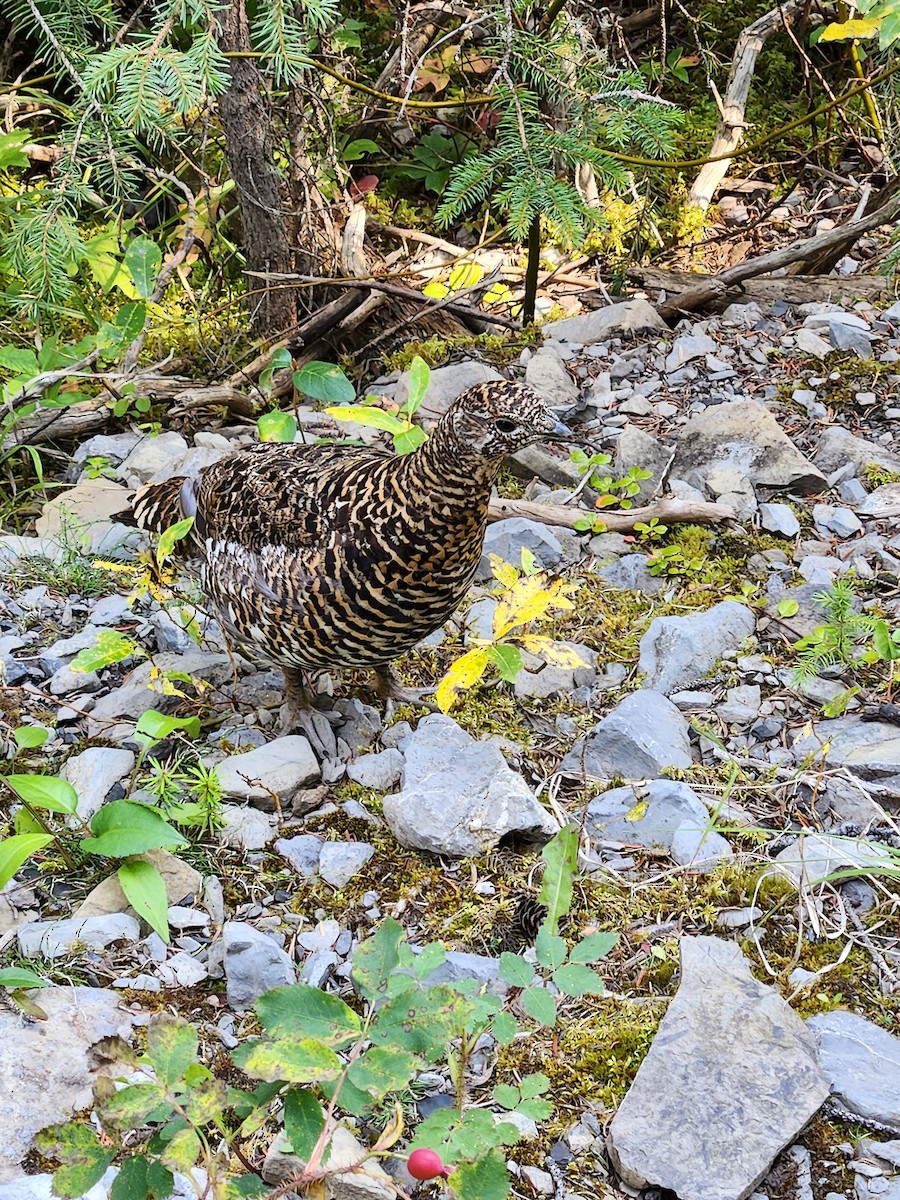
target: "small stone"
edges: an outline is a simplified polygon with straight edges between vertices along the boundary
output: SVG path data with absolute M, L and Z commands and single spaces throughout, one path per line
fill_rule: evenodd
M 350 780 L 364 787 L 383 793 L 389 791 L 402 777 L 404 762 L 403 754 L 395 748 L 389 748 L 378 753 L 365 755 L 347 764 L 347 775 Z
M 845 1010 L 838 1009 L 831 1012 L 818 1014 L 808 1019 L 807 1025 L 816 1039 L 820 1064 L 830 1082 L 832 1093 L 838 1102 L 864 1118 L 897 1126 L 900 1122 L 900 1039 L 861 1016 Z
M 131 750 L 103 747 L 91 747 L 67 760 L 59 772 L 60 777 L 71 784 L 78 795 L 77 814 L 84 821 L 89 821 L 105 801 L 108 794 L 115 784 L 130 774 L 135 764 L 135 756 Z
M 326 841 L 322 843 L 318 864 L 320 877 L 337 890 L 343 888 L 349 880 L 359 873 L 374 853 L 374 848 L 366 842 L 338 842 Z
M 857 477 L 842 481 L 836 488 L 838 495 L 843 502 L 847 504 L 856 506 L 862 504 L 867 498 L 869 494 L 866 488 Z
M 542 349 L 535 353 L 526 366 L 525 381 L 540 394 L 550 406 L 559 408 L 570 407 L 575 404 L 578 398 L 578 388 L 559 357 L 552 351 Z
M 522 548 L 528 549 L 535 557 L 539 566 L 552 569 L 560 560 L 563 552 L 558 538 L 542 523 L 518 517 L 501 520 L 489 525 L 485 537 L 482 556 L 476 577 L 483 580 L 493 579 L 491 568 L 490 554 L 498 555 L 502 561 L 519 566 Z
M 318 781 L 320 777 L 319 764 L 307 739 L 300 735 L 292 735 L 274 740 L 261 747 L 225 759 L 214 768 L 216 776 L 225 796 L 253 802 L 270 812 L 276 808 L 272 793 L 278 795 L 283 803 L 289 803 L 298 791 Z
M 714 354 L 718 347 L 716 342 L 706 334 L 682 334 L 675 339 L 671 350 L 665 359 L 665 372 L 670 375 L 694 359 L 710 353 Z
M 541 328 L 545 337 L 571 341 L 586 346 L 612 338 L 649 332 L 668 334 L 670 330 L 653 305 L 643 298 L 614 304 L 577 316 L 547 323 Z
M 799 535 L 801 528 L 799 521 L 788 505 L 781 503 L 760 503 L 759 508 L 760 526 L 765 530 L 787 538 L 792 538 Z
M 295 870 L 305 878 L 310 878 L 317 874 L 320 856 L 324 840 L 314 835 L 306 834 L 287 838 L 278 839 L 274 844 L 275 850 L 285 858 Z
M 226 845 L 245 850 L 258 850 L 264 848 L 272 837 L 272 829 L 268 814 L 256 808 L 223 804 L 221 808 L 221 814 L 224 824 L 216 835 L 219 842 Z
M 675 705 L 658 692 L 642 689 L 630 694 L 583 738 L 579 739 L 560 765 L 560 770 L 570 775 L 609 780 L 617 775 L 627 779 L 653 778 L 667 767 L 686 768 L 692 764 L 687 723 Z
M 75 917 L 60 920 L 40 921 L 20 925 L 16 931 L 19 951 L 28 958 L 42 957 L 52 959 L 62 957 L 78 949 L 100 951 L 117 942 L 137 942 L 140 936 L 140 926 L 137 919 L 122 912 L 81 918 Z
M 727 654 L 736 652 L 744 641 L 755 632 L 755 618 L 751 610 L 735 601 L 723 601 L 708 610 L 687 616 L 655 617 L 640 642 L 639 670 L 645 674 L 645 687 L 667 694 L 685 687 L 702 678 Z
M 247 923 L 228 920 L 223 927 L 222 942 L 228 1004 L 237 1012 L 246 1012 L 265 992 L 274 988 L 295 983 L 296 974 L 293 962 L 275 940 Z
M 726 700 L 718 705 L 716 711 L 718 716 L 728 724 L 747 724 L 757 716 L 761 702 L 761 691 L 759 685 L 742 685 L 737 687 L 729 688 L 726 693 Z

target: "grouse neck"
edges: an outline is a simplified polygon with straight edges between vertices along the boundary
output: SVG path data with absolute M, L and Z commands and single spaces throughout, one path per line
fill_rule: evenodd
M 403 460 L 412 474 L 419 476 L 432 487 L 446 492 L 459 489 L 471 502 L 472 495 L 483 490 L 490 492 L 502 467 L 503 457 L 485 457 L 457 438 L 449 424 L 442 420 L 435 428 L 427 441 Z

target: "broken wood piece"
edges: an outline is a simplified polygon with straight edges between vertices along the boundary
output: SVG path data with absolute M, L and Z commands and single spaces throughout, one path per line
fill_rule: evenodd
M 496 498 L 489 501 L 488 514 L 489 521 L 518 517 L 560 527 L 574 528 L 576 520 L 600 520 L 608 532 L 626 532 L 633 529 L 637 523 L 645 523 L 655 518 L 662 523 L 712 524 L 735 519 L 735 511 L 731 506 L 712 503 L 683 501 L 673 498 L 660 499 L 652 504 L 623 511 L 596 510 L 560 505 L 549 505 L 531 501 Z
M 781 300 L 789 304 L 797 304 L 818 302 L 841 303 L 859 299 L 872 300 L 881 296 L 888 286 L 885 276 L 864 274 L 849 276 L 811 275 L 804 274 L 784 277 L 750 279 L 731 287 L 724 285 L 719 300 L 724 303 L 757 301 L 766 303 Z M 717 277 L 695 272 L 684 272 L 652 267 L 637 267 L 626 270 L 626 278 L 646 290 L 656 292 L 665 292 L 670 298 L 695 287 L 706 285 Z M 596 293 L 598 303 L 605 308 L 609 299 Z M 582 300 L 589 304 L 594 294 L 590 294 Z

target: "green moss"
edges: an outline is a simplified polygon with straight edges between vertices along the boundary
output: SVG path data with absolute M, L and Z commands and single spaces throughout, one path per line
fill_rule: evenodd
M 408 342 L 400 349 L 383 356 L 385 371 L 406 370 L 416 356 L 421 357 L 433 368 L 445 365 L 457 354 L 476 352 L 478 356 L 501 367 L 506 366 L 518 356 L 523 348 L 536 344 L 541 340 L 537 326 L 531 326 L 511 337 L 491 334 L 441 336 L 436 334 L 427 339 Z
M 900 472 L 893 472 L 873 464 L 871 464 L 865 467 L 865 475 L 866 481 L 869 487 L 874 488 L 890 483 L 900 483 Z

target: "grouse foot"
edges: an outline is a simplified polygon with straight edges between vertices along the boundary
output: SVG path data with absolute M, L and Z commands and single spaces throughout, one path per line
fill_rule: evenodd
M 376 669 L 375 695 L 385 704 L 385 717 L 389 720 L 393 715 L 394 708 L 398 705 L 407 704 L 433 712 L 441 711 L 435 703 L 425 698 L 427 694 L 433 692 L 435 688 L 417 689 L 410 689 L 403 686 L 394 668 L 390 664 Z
M 336 712 L 327 713 L 314 707 L 312 694 L 300 669 L 282 667 L 285 683 L 285 702 L 280 713 L 279 731 L 281 735 L 301 731 L 308 739 L 317 757 L 333 759 L 337 757 L 336 735 L 332 726 L 341 722 L 340 714 Z

